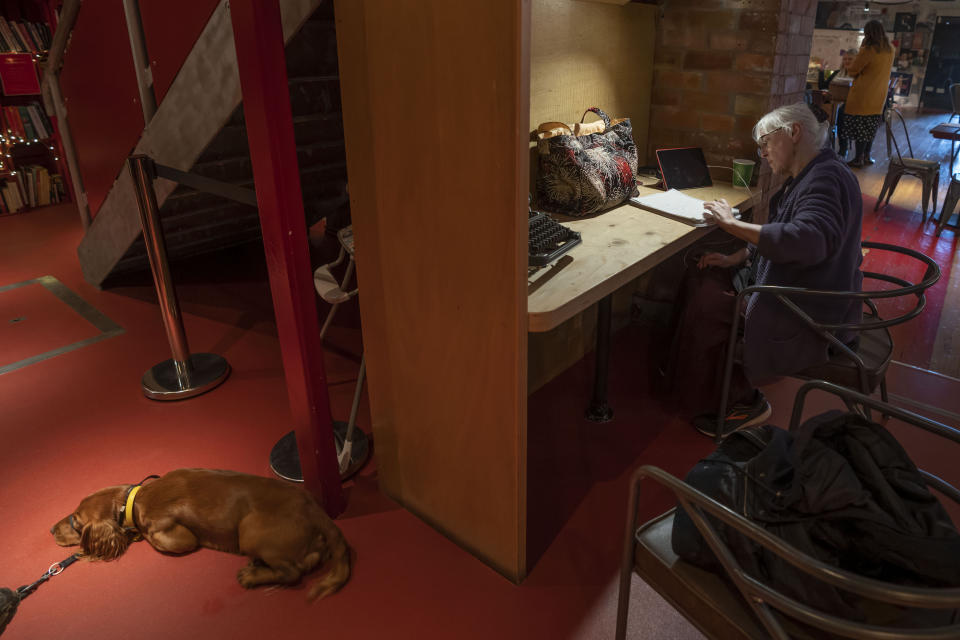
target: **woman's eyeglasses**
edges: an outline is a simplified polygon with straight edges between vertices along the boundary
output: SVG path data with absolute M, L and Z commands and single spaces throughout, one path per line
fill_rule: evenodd
M 757 152 L 760 157 L 765 152 L 769 143 L 768 138 L 774 134 L 786 128 L 787 127 L 780 127 L 761 136 L 757 140 L 758 147 Z

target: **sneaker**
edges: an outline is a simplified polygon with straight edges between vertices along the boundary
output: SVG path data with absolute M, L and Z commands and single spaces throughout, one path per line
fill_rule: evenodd
M 759 390 L 755 390 L 754 401 L 750 404 L 736 403 L 727 414 L 722 432 L 727 435 L 737 430 L 761 424 L 768 419 L 772 412 L 770 404 Z M 693 420 L 693 424 L 697 430 L 705 435 L 712 437 L 716 437 L 717 415 L 712 413 L 696 416 Z

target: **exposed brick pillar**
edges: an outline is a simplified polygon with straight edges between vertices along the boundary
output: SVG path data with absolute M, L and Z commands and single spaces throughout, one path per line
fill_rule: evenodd
M 709 164 L 729 167 L 735 157 L 756 158 L 756 146 L 751 136 L 752 127 L 760 117 L 775 107 L 802 100 L 816 11 L 816 0 L 661 0 L 654 66 L 648 156 L 652 158 L 654 149 L 678 146 L 698 146 L 703 148 Z M 769 169 L 764 162 L 755 176 L 761 192 L 767 197 L 773 186 Z M 714 170 L 715 176 L 730 180 L 730 174 Z M 766 208 L 762 205 L 756 213 L 765 216 Z

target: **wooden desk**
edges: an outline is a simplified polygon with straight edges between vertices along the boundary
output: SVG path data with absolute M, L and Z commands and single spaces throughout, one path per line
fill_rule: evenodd
M 960 148 L 954 149 L 960 141 L 960 125 L 956 125 L 949 123 L 941 123 L 930 130 L 930 134 L 936 139 L 951 140 L 950 163 L 950 175 L 952 179 L 954 163 L 958 152 L 960 152 Z
M 707 233 L 712 227 L 698 228 L 628 204 L 606 212 L 585 218 L 553 217 L 581 234 L 581 244 L 572 249 L 553 264 L 533 272 L 528 278 L 528 330 L 532 332 L 548 331 L 607 296 Z M 706 200 L 724 198 L 733 206 L 743 210 L 749 207 L 747 190 L 727 184 L 704 188 L 685 190 L 687 195 Z M 658 189 L 639 187 L 640 195 L 659 193 Z
M 551 265 L 531 273 L 528 277 L 528 332 L 541 332 L 549 330 L 598 302 L 597 341 L 593 396 L 587 411 L 587 418 L 596 422 L 608 422 L 614 415 L 606 400 L 607 372 L 611 318 L 612 294 L 619 288 L 705 235 L 714 227 L 697 227 L 627 204 L 612 210 L 586 218 L 555 217 L 570 228 L 581 233 L 581 243 Z M 687 194 L 707 201 L 722 198 L 745 213 L 752 203 L 745 188 L 734 188 L 731 184 L 715 183 L 714 187 L 685 190 Z M 658 189 L 639 187 L 640 195 L 659 193 Z

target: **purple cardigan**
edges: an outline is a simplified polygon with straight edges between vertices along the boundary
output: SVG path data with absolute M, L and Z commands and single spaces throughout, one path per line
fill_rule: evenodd
M 787 181 L 771 200 L 769 222 L 761 227 L 759 240 L 755 250 L 757 265 L 756 284 L 780 285 L 825 290 L 860 291 L 862 286 L 861 251 L 862 201 L 860 187 L 855 176 L 831 149 L 824 149 L 794 178 Z M 762 384 L 777 376 L 790 374 L 827 361 L 827 342 L 815 334 L 770 294 L 753 294 L 747 306 L 744 341 L 744 367 L 751 384 Z M 858 323 L 862 316 L 862 301 L 796 296 L 792 300 L 815 320 L 830 323 Z M 839 337 L 847 341 L 853 334 Z

